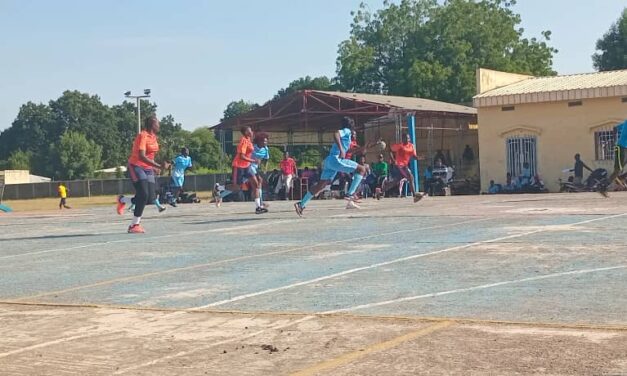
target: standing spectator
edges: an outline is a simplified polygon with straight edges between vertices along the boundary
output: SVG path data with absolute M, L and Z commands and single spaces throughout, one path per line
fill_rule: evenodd
M 467 144 L 465 147 L 462 157 L 467 162 L 472 162 L 474 159 L 475 158 L 474 153 L 471 147 Z
M 437 161 L 439 159 L 443 165 L 446 165 L 446 159 L 444 155 L 442 150 L 440 148 L 433 159 Z
M 68 189 L 66 187 L 63 183 L 59 183 L 58 186 L 58 194 L 60 198 L 59 207 L 60 210 L 64 209 L 62 208 L 68 209 L 72 209 L 66 203 Z
M 285 151 L 283 160 L 280 163 L 280 167 L 282 174 L 280 183 L 276 186 L 275 190 L 275 194 L 279 195 L 278 194 L 281 188 L 281 187 L 285 187 L 285 200 L 288 200 L 289 194 L 292 188 L 294 178 L 297 174 L 296 161 L 292 158 L 291 158 L 288 151 Z
M 591 172 L 594 171 L 585 164 L 582 160 L 581 160 L 579 152 L 574 156 L 575 162 L 574 168 L 570 171 L 575 173 L 574 174 L 574 178 L 573 183 L 577 186 L 581 186 L 583 182 L 583 172 L 584 168 Z

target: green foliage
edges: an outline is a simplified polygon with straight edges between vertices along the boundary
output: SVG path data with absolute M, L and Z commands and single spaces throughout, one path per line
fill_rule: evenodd
M 230 159 L 222 152 L 220 144 L 216 139 L 213 132 L 207 128 L 198 128 L 191 133 L 188 139 L 187 146 L 190 150 L 190 154 L 193 159 L 193 164 L 196 166 L 203 166 L 209 169 L 222 171 L 227 170 L 230 165 Z
M 233 101 L 227 105 L 227 107 L 224 111 L 222 121 L 228 120 L 228 119 L 236 117 L 244 113 L 251 111 L 260 107 L 258 104 L 251 102 L 247 102 L 242 99 L 238 101 Z
M 32 156 L 32 152 L 29 151 L 25 152 L 19 149 L 10 154 L 7 163 L 7 169 L 18 170 L 30 170 Z
M 269 151 L 270 157 L 267 163 L 267 169 L 270 170 L 274 169 L 278 169 L 280 163 L 283 158 L 283 151 L 281 148 L 273 146 L 269 146 Z
M 557 51 L 546 44 L 550 37 L 550 32 L 542 32 L 542 40 L 523 38 L 524 30 L 518 27 L 521 21 L 520 16 L 514 13 L 511 8 L 515 1 L 495 0 L 472 1 L 468 0 L 448 0 L 441 5 L 435 0 L 402 0 L 398 3 L 384 2 L 384 8 L 373 13 L 364 4 L 355 12 L 349 39 L 340 44 L 337 65 L 338 82 L 341 86 L 352 91 L 407 96 L 417 96 L 452 102 L 468 102 L 475 93 L 475 75 L 478 67 L 538 75 L 556 74 L 551 68 L 553 54 Z
M 53 149 L 53 154 L 55 157 L 56 164 L 59 170 L 55 176 L 61 179 L 80 179 L 92 177 L 95 171 L 101 167 L 101 163 L 102 147 L 93 141 L 87 139 L 84 134 L 74 131 L 67 131 L 61 138 L 59 142 Z
M 305 76 L 293 81 L 285 88 L 280 89 L 274 97 L 273 99 L 277 99 L 288 95 L 298 91 L 310 89 L 311 90 L 316 90 L 331 91 L 339 89 L 338 85 L 334 84 L 331 79 L 325 76 L 315 77 Z
M 61 97 L 46 104 L 37 104 L 29 102 L 22 106 L 11 127 L 0 133 L 0 158 L 3 168 L 28 168 L 36 174 L 65 179 L 92 176 L 95 168 L 124 166 L 128 158 L 132 143 L 137 133 L 137 122 L 136 107 L 134 103 L 128 102 L 109 107 L 101 103 L 99 97 L 75 91 L 65 91 Z M 160 120 L 161 129 L 159 135 L 160 151 L 158 160 L 169 160 L 176 156 L 184 146 L 189 146 L 195 166 L 213 169 L 219 169 L 230 164 L 228 158 L 221 153 L 219 144 L 215 139 L 212 132 L 204 127 L 191 133 L 183 128 L 170 114 Z M 156 112 L 156 105 L 146 101 L 141 101 L 143 119 Z M 94 159 L 90 164 L 84 159 L 89 156 L 86 141 L 93 150 L 106 151 L 91 155 Z
M 597 52 L 593 55 L 593 63 L 596 70 L 603 71 L 627 69 L 627 8 L 625 8 L 617 22 L 612 25 L 609 30 L 602 38 L 597 41 L 596 48 Z
M 311 167 L 311 168 L 320 166 L 323 157 L 321 153 L 320 148 L 316 147 L 309 147 L 301 152 L 298 156 L 297 161 L 299 167 Z

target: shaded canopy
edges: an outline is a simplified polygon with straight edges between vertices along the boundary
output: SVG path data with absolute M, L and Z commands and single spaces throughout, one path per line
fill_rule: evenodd
M 336 129 L 342 117 L 351 116 L 361 128 L 366 122 L 394 112 L 406 114 L 413 113 L 418 117 L 443 118 L 463 118 L 471 122 L 476 121 L 476 108 L 419 98 L 365 94 L 308 90 L 303 90 L 268 102 L 259 108 L 249 112 L 224 121 L 214 127 L 215 130 L 236 130 L 244 126 L 250 126 L 255 130 L 261 130 L 269 132 L 323 132 Z

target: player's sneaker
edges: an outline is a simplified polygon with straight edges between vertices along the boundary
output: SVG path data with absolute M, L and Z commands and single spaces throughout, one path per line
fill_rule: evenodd
M 124 196 L 120 195 L 118 198 L 117 203 L 117 212 L 119 215 L 123 215 L 125 206 L 125 203 L 121 201 Z
M 301 204 L 300 202 L 296 202 L 294 205 L 295 210 L 298 216 L 301 217 L 302 217 L 304 209 Z
M 360 209 L 360 206 L 355 203 L 355 201 L 351 200 L 350 199 L 347 203 L 346 209 Z
M 159 213 L 160 213 L 166 210 L 168 208 L 164 206 L 158 206 L 158 209 Z
M 426 194 L 420 193 L 416 193 L 413 198 L 415 204 L 416 203 L 420 201 L 420 200 L 426 196 Z
M 136 224 L 134 225 L 130 225 L 128 229 L 128 233 L 145 233 L 145 231 L 141 225 L 140 224 Z
M 356 195 L 351 195 L 353 196 L 347 195 L 344 198 L 345 200 L 354 202 L 355 203 L 361 203 L 361 199 Z
M 263 214 L 268 212 L 268 209 L 267 209 L 263 207 L 257 207 L 255 213 L 258 214 Z

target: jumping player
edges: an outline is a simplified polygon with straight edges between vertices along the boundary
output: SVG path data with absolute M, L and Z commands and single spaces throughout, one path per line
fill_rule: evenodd
M 254 150 L 254 147 L 252 142 L 253 132 L 251 128 L 247 126 L 240 128 L 241 135 L 232 164 L 232 177 L 231 186 L 227 187 L 227 189 L 233 192 L 237 192 L 241 190 L 240 185 L 249 178 L 248 168 L 252 162 L 256 161 L 251 157 Z
M 135 207 L 134 212 L 134 217 L 131 224 L 128 229 L 128 233 L 144 233 L 145 231 L 140 223 L 145 206 L 154 202 L 155 196 L 155 173 L 159 173 L 161 169 L 168 168 L 169 163 L 165 162 L 161 165 L 155 161 L 155 157 L 159 149 L 157 134 L 160 128 L 158 120 L 154 115 L 146 119 L 144 129 L 136 138 L 133 145 L 128 168 L 132 182 L 136 192 L 134 200 Z M 117 210 L 118 214 L 122 215 L 126 204 L 131 204 L 132 202 L 130 197 L 119 196 Z
M 320 181 L 307 192 L 301 201 L 294 204 L 296 213 L 301 216 L 309 201 L 320 193 L 328 184 L 332 183 L 335 177 L 338 172 L 349 173 L 354 173 L 353 179 L 345 197 L 348 201 L 346 209 L 360 208 L 355 202 L 356 200 L 354 195 L 364 177 L 366 170 L 364 166 L 360 165 L 356 162 L 346 158 L 347 152 L 358 153 L 367 147 L 349 150 L 355 124 L 352 118 L 344 117 L 341 122 L 341 129 L 335 132 L 334 138 L 335 142 L 332 146 L 329 155 L 323 162 L 323 170 L 321 174 Z
M 171 183 L 173 192 L 176 200 L 180 195 L 183 191 L 184 182 L 185 178 L 185 171 L 192 168 L 192 160 L 189 154 L 189 148 L 183 147 L 180 153 L 172 162 L 172 166 Z
M 254 139 L 254 150 L 252 154 L 252 159 L 256 161 L 251 163 L 248 169 L 248 174 L 250 177 L 250 181 L 253 186 L 253 196 L 255 200 L 256 208 L 256 214 L 262 214 L 268 212 L 267 207 L 263 202 L 262 188 L 263 184 L 263 176 L 261 171 L 262 165 L 263 167 L 264 173 L 269 159 L 268 136 L 264 133 L 258 133 Z
M 612 184 L 620 175 L 627 162 L 627 119 L 623 122 L 615 127 L 616 137 L 616 141 L 614 159 L 614 169 L 612 173 L 604 183 L 600 185 L 599 193 L 608 198 L 607 190 L 610 184 Z
M 402 139 L 402 143 L 395 144 L 391 145 L 391 158 L 396 168 L 397 176 L 386 182 L 382 189 L 385 192 L 394 185 L 399 183 L 404 178 L 408 180 L 411 191 L 414 198 L 414 202 L 420 201 L 424 196 L 421 192 L 416 192 L 413 175 L 409 168 L 409 164 L 412 158 L 419 160 L 423 160 L 425 158 L 417 156 L 414 146 L 411 142 L 409 135 L 403 132 Z

